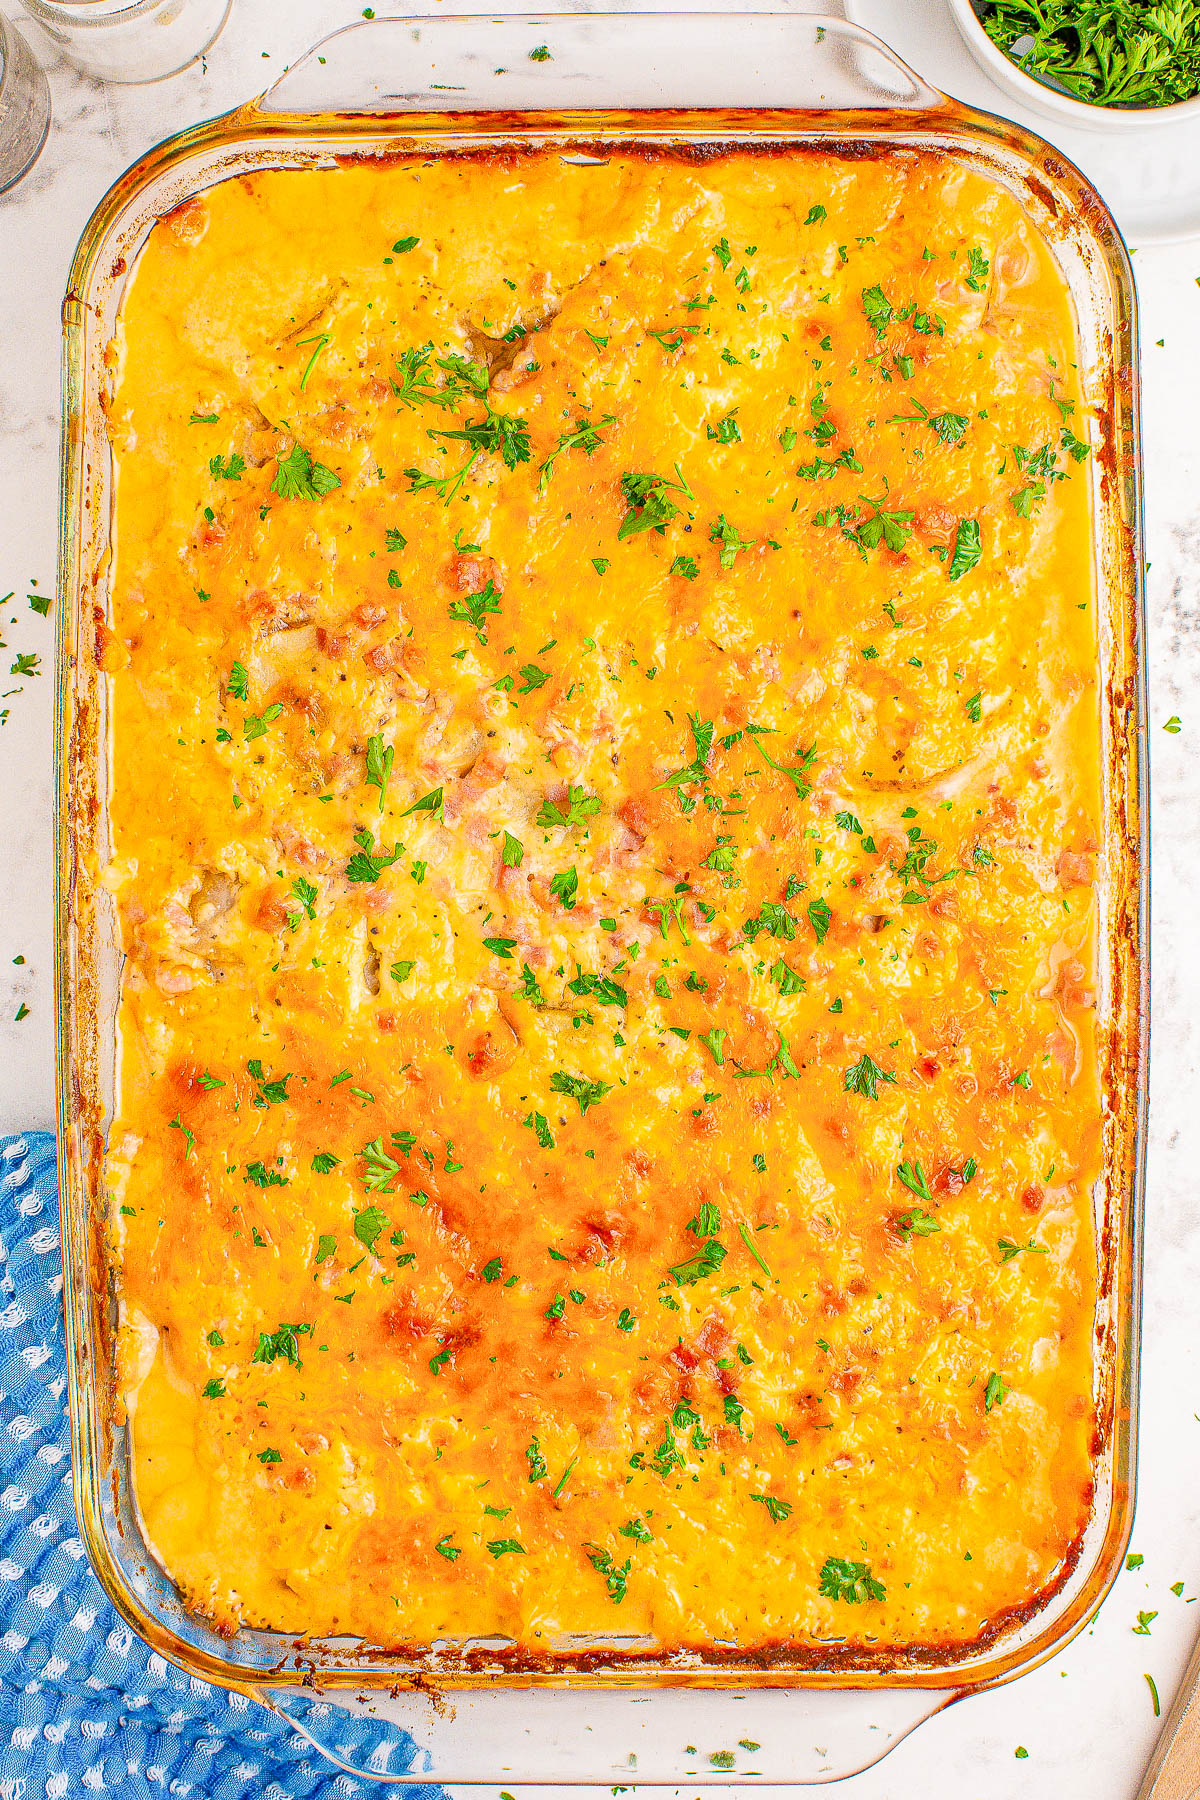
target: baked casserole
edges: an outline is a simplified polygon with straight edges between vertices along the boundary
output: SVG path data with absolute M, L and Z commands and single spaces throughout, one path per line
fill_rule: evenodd
M 598 1641 L 726 1659 L 982 1644 L 1038 1605 L 1072 1566 L 1092 1498 L 1093 1187 L 1103 1168 L 1094 1006 L 1100 726 L 1088 455 L 1069 296 L 1052 253 L 1007 189 L 934 153 L 580 148 L 370 160 L 226 180 L 158 222 L 132 275 L 113 352 L 110 427 L 118 478 L 112 617 L 96 634 L 113 701 L 111 889 L 124 939 L 119 1102 L 107 1163 L 121 1374 L 146 1537 L 191 1607 L 215 1622 L 407 1646 L 500 1642 L 516 1664 L 568 1663 Z

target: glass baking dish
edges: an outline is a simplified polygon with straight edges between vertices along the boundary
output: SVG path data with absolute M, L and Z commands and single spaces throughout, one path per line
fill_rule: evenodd
M 315 48 L 256 103 L 175 136 L 127 171 L 98 207 L 81 239 L 64 304 L 64 399 L 57 704 L 56 929 L 60 1176 L 75 1489 L 84 1543 L 114 1605 L 151 1646 L 190 1673 L 286 1709 L 327 1753 L 347 1705 L 366 1709 L 381 1721 L 375 1778 L 472 1782 L 801 1784 L 835 1779 L 875 1760 L 925 1717 L 981 1686 L 1005 1681 L 1045 1660 L 1086 1624 L 1117 1572 L 1132 1523 L 1148 1015 L 1146 754 L 1136 302 L 1127 252 L 1105 205 L 1072 164 L 1025 130 L 945 99 L 826 2 L 823 8 L 749 14 L 608 14 L 387 20 L 353 25 Z M 1099 999 L 1105 1099 L 1105 1176 L 1096 1185 L 1095 1498 L 1089 1523 L 1050 1598 L 954 1657 L 812 1645 L 756 1668 L 676 1655 L 631 1667 L 601 1644 L 587 1670 L 513 1673 L 478 1651 L 454 1661 L 434 1646 L 417 1658 L 245 1629 L 229 1640 L 187 1612 L 145 1545 L 110 1363 L 116 1310 L 104 1245 L 103 1147 L 117 1079 L 115 1026 L 121 958 L 116 922 L 101 880 L 107 852 L 108 740 L 106 680 L 96 667 L 96 630 L 106 617 L 113 477 L 103 406 L 113 367 L 106 355 L 129 273 L 154 220 L 209 185 L 249 171 L 510 144 L 557 146 L 572 160 L 600 159 L 613 143 L 820 146 L 856 156 L 876 146 L 927 148 L 979 170 L 1017 194 L 1062 266 L 1077 314 L 1083 394 L 1103 429 L 1104 449 L 1090 460 L 1103 686 L 1104 796 Z

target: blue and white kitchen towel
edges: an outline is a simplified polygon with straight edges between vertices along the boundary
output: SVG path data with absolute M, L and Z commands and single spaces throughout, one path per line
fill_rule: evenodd
M 148 1648 L 115 1613 L 94 1577 L 79 1535 L 71 1491 L 61 1269 L 54 1140 L 49 1134 L 32 1133 L 0 1142 L 0 1800 L 78 1800 L 86 1794 L 146 1800 L 193 1795 L 208 1800 L 338 1800 L 403 1793 L 407 1800 L 445 1800 L 443 1789 L 427 1786 L 401 1788 L 340 1773 L 318 1756 L 303 1736 L 254 1702 L 186 1676 Z M 350 1765 L 361 1767 L 382 1739 L 378 1724 L 307 1701 L 308 1722 Z M 405 1739 L 384 1729 L 393 1738 L 391 1768 L 404 1768 Z

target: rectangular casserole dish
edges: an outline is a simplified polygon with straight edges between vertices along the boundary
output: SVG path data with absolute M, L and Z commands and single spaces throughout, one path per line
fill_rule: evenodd
M 244 1689 L 451 1687 L 468 1691 L 454 1713 L 423 1716 L 439 1777 L 467 1779 L 506 1767 L 506 1779 L 611 1780 L 631 1771 L 619 1735 L 651 1688 L 708 1688 L 737 1699 L 736 1731 L 756 1745 L 735 1770 L 706 1760 L 718 1692 L 693 1702 L 678 1692 L 679 1746 L 661 1744 L 653 1773 L 640 1761 L 637 1779 L 799 1780 L 830 1766 L 823 1750 L 801 1773 L 784 1691 L 797 1688 L 874 1690 L 871 1718 L 838 1694 L 836 1723 L 820 1712 L 821 1731 L 840 1737 L 840 1774 L 953 1695 L 1007 1678 L 1048 1657 L 1088 1619 L 1118 1568 L 1132 1516 L 1140 1199 L 1146 1072 L 1145 771 L 1134 298 L 1125 248 L 1099 198 L 1057 154 L 1016 128 L 959 107 L 924 87 L 864 33 L 835 20 L 765 14 L 739 18 L 735 43 L 720 19 L 701 15 L 384 21 L 352 28 L 307 57 L 258 105 L 175 137 L 127 173 L 98 209 L 80 245 L 64 310 L 65 394 L 58 699 L 57 925 L 61 1180 L 76 1493 L 88 1553 L 115 1604 L 151 1645 L 197 1676 Z M 1103 425 L 1104 450 L 1090 461 L 1104 702 L 1104 814 L 1099 1011 L 1105 1098 L 1105 1176 L 1096 1189 L 1095 1500 L 1087 1531 L 1050 1601 L 987 1646 L 948 1662 L 916 1649 L 887 1656 L 826 1652 L 747 1668 L 674 1657 L 632 1671 L 597 1643 L 586 1670 L 522 1673 L 553 1721 L 531 1730 L 533 1693 L 518 1701 L 525 1747 L 497 1757 L 515 1677 L 480 1652 L 455 1663 L 436 1650 L 412 1659 L 245 1630 L 227 1642 L 187 1612 L 153 1562 L 142 1537 L 111 1369 L 114 1303 L 103 1239 L 102 1149 L 113 1103 L 120 949 L 115 920 L 98 879 L 106 858 L 107 694 L 92 648 L 106 612 L 113 480 L 104 420 L 105 355 L 130 269 L 154 220 L 213 183 L 254 169 L 329 166 L 334 159 L 515 144 L 558 145 L 572 158 L 598 156 L 607 143 L 825 145 L 852 155 L 876 145 L 924 147 L 986 173 L 1015 192 L 1057 257 L 1075 304 L 1084 397 Z M 592 1748 L 569 1698 L 587 1687 Z M 884 1700 L 879 1688 L 937 1690 Z M 544 42 L 551 57 L 531 63 L 529 49 Z

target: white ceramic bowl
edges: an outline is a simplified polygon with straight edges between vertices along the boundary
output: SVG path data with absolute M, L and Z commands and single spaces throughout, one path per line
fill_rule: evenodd
M 1161 107 L 1117 107 L 1086 103 L 1062 93 L 1020 70 L 988 37 L 970 0 L 945 0 L 965 44 L 979 66 L 1010 95 L 1041 116 L 1075 128 L 1113 133 L 1145 130 L 1148 126 L 1172 124 L 1200 118 L 1200 96 Z

